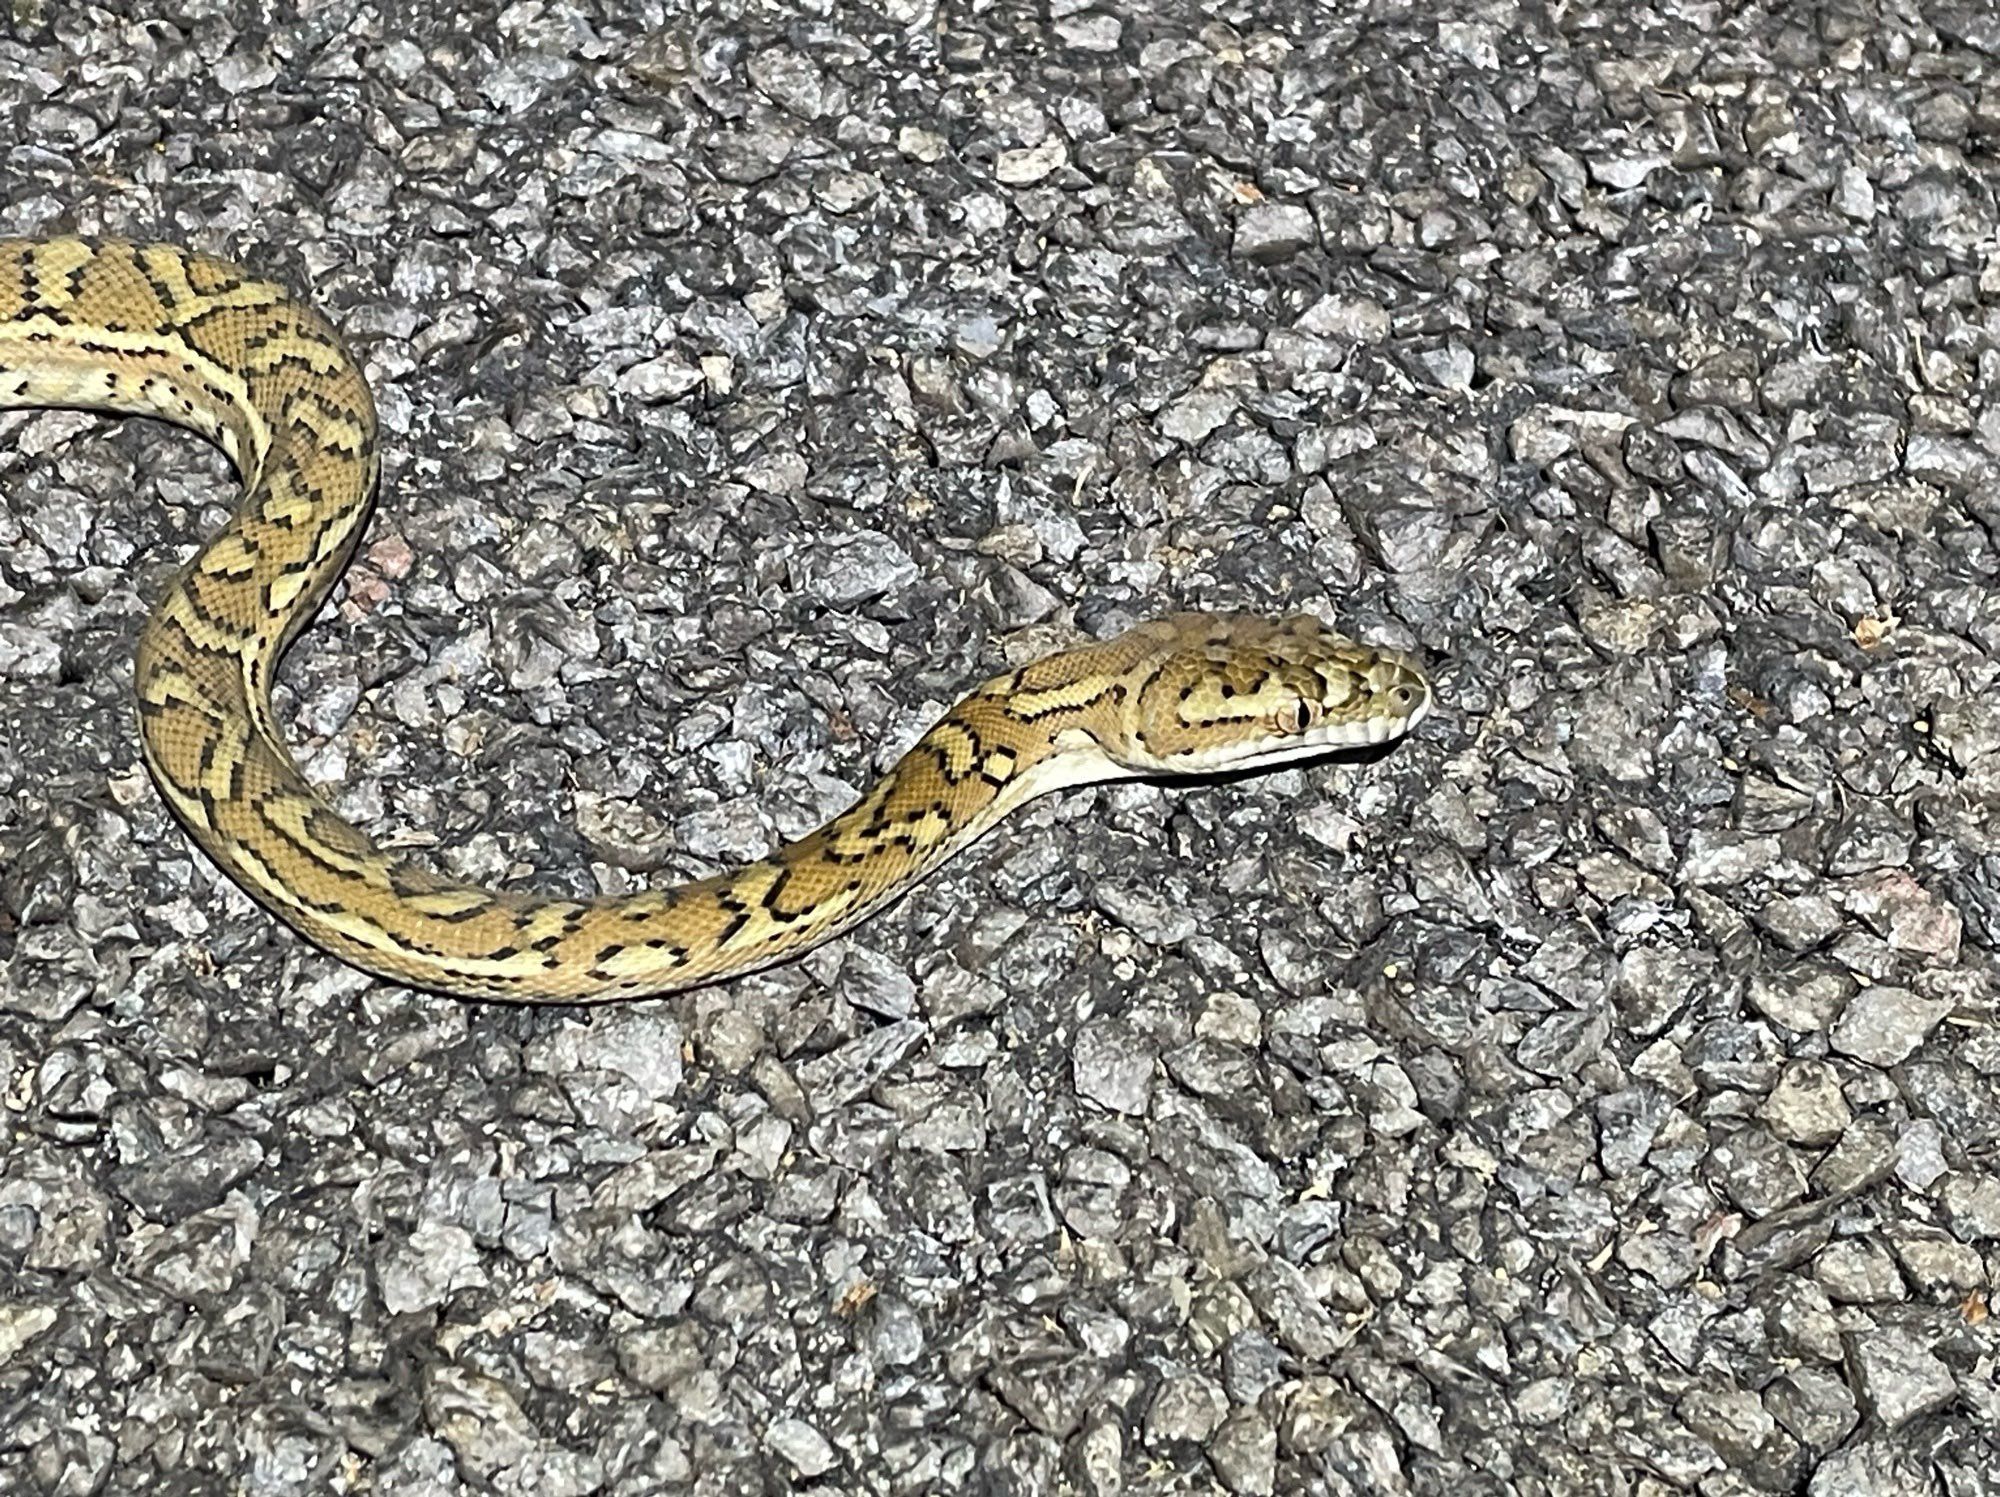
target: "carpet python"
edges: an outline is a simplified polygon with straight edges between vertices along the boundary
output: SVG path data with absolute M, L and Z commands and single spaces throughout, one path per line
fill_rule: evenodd
M 347 822 L 301 775 L 275 722 L 270 695 L 279 658 L 343 571 L 365 523 L 377 478 L 377 425 L 365 377 L 327 321 L 283 289 L 213 257 L 168 245 L 56 238 L 0 242 L 0 408 L 64 407 L 161 417 L 218 443 L 243 477 L 242 498 L 226 526 L 196 554 L 142 624 L 134 675 L 145 761 L 166 803 L 202 850 L 256 900 L 310 941 L 371 974 L 410 985 L 479 999 L 581 1001 L 673 992 L 789 959 L 837 935 L 901 894 L 1028 799 L 1063 787 L 1121 778 L 1252 770 L 1401 737 L 1431 706 L 1429 681 L 1405 655 L 1352 642 L 1312 620 L 1223 613 L 1169 616 L 1005 673 L 969 692 L 844 814 L 749 866 L 691 883 L 584 901 L 483 887 L 441 876 Z

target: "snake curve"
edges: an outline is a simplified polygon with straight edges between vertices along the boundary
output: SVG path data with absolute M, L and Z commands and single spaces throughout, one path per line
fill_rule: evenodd
M 142 624 L 134 674 L 144 758 L 165 801 L 195 843 L 258 902 L 317 946 L 382 979 L 473 998 L 578 1002 L 674 992 L 789 959 L 837 935 L 900 895 L 1026 800 L 1061 787 L 1112 779 L 1262 768 L 1401 737 L 1430 709 L 1431 685 L 1409 656 L 1352 642 L 1309 617 L 1185 613 L 1140 625 L 1112 639 L 1051 655 L 972 689 L 846 812 L 767 857 L 713 878 L 586 901 L 489 888 L 443 877 L 345 821 L 302 777 L 275 722 L 270 692 L 281 655 L 344 570 L 365 524 L 378 476 L 377 423 L 364 375 L 329 324 L 302 301 L 222 260 L 175 246 L 63 238 L 0 240 L 0 408 L 67 407 L 156 417 L 195 430 L 222 447 L 244 480 L 241 500 L 226 525 L 199 550 Z

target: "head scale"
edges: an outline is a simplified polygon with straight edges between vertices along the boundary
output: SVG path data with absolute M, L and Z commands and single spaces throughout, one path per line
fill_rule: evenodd
M 1427 714 L 1433 698 L 1429 681 L 1411 658 L 1397 651 L 1363 645 L 1327 628 L 1309 614 L 1279 620 L 1245 613 L 1184 614 L 1140 626 L 1112 643 L 1132 648 L 1134 689 L 1125 703 L 1124 740 L 1111 754 L 1126 770 L 1145 774 L 1211 773 L 1271 767 L 1345 749 L 1385 744 L 1406 734 Z

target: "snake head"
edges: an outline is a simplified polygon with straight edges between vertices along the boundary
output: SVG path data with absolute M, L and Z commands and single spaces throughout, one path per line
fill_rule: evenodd
M 1412 658 L 1398 651 L 1363 645 L 1326 627 L 1309 614 L 1277 619 L 1248 614 L 1206 613 L 1180 615 L 1139 626 L 1111 644 L 1131 656 L 1120 722 L 1104 750 L 1128 772 L 1144 774 L 1205 774 L 1267 768 L 1340 750 L 1381 745 L 1402 737 L 1420 722 L 1432 705 L 1431 683 Z

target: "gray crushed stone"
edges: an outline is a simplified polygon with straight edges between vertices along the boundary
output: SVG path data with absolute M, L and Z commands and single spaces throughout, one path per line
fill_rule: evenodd
M 25 0 L 0 43 L 3 226 L 191 239 L 311 289 L 368 362 L 388 441 L 385 505 L 329 618 L 293 652 L 284 704 L 307 763 L 358 821 L 429 843 L 454 872 L 574 891 L 628 889 L 752 857 L 839 807 L 956 692 L 998 663 L 1175 606 L 1304 607 L 1433 656 L 1445 706 L 1393 756 L 1214 787 L 1086 791 L 1035 807 L 884 917 L 798 965 L 676 1000 L 590 1014 L 467 1005 L 374 985 L 276 929 L 187 847 L 135 760 L 127 660 L 146 601 L 233 497 L 222 460 L 163 428 L 48 412 L 0 422 L 0 1488 L 19 1492 L 941 1492 L 1973 1494 L 2000 1492 L 2000 1030 L 2000 23 L 1980 0 L 1619 6 L 1259 4 L 478 4 L 62 6 Z

